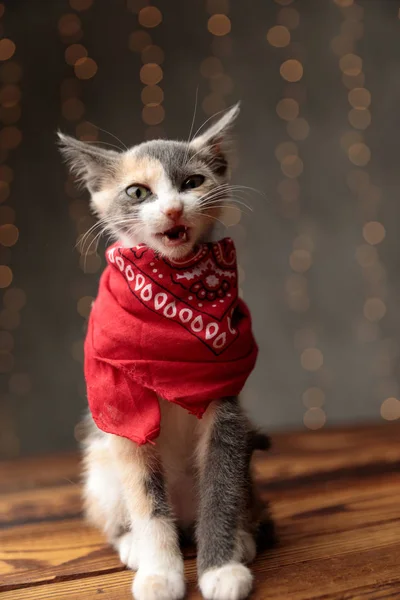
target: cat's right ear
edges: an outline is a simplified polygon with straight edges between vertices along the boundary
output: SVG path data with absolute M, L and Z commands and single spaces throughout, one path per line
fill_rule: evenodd
M 71 171 L 76 175 L 78 182 L 85 186 L 92 193 L 100 190 L 105 179 L 112 177 L 115 171 L 119 156 L 118 152 L 111 150 L 106 150 L 94 144 L 84 142 L 58 132 L 59 147 L 62 154 Z

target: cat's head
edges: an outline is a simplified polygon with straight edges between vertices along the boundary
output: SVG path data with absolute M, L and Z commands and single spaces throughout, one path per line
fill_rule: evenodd
M 221 208 L 229 194 L 229 131 L 240 109 L 237 104 L 203 133 L 189 142 L 162 140 L 149 141 L 120 152 L 109 150 L 59 134 L 61 150 L 71 169 L 90 192 L 92 209 L 113 236 L 128 247 L 144 244 L 172 259 L 181 258 L 191 251 L 195 244 L 206 237 L 219 218 Z

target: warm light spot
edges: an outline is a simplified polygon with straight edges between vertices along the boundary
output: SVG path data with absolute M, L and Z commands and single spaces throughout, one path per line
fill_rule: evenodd
M 83 11 L 88 9 L 92 6 L 93 2 L 93 0 L 69 0 L 70 5 L 72 9 L 79 11 Z
M 101 267 L 102 262 L 100 256 L 94 253 L 90 254 L 85 253 L 81 256 L 79 261 L 80 267 L 84 272 L 89 274 L 96 273 Z
M 359 56 L 355 54 L 349 53 L 341 57 L 339 63 L 340 68 L 345 75 L 355 76 L 359 74 L 362 70 L 362 60 Z
M 280 182 L 277 187 L 278 192 L 282 197 L 284 199 L 289 202 L 293 202 L 297 200 L 299 196 L 300 190 L 299 184 L 296 180 L 286 179 Z
M 143 65 L 140 71 L 140 79 L 144 84 L 149 85 L 154 85 L 160 82 L 163 78 L 163 72 L 161 68 L 158 64 L 152 63 L 147 64 Z
M 84 115 L 85 109 L 83 102 L 77 98 L 71 98 L 62 103 L 62 113 L 65 119 L 73 121 L 78 120 Z
M 84 141 L 97 141 L 99 137 L 99 131 L 96 126 L 89 122 L 81 122 L 76 127 L 76 137 Z
M 5 11 L 5 7 L 4 3 L 0 3 L 0 18 L 3 17 Z
M 363 312 L 365 317 L 371 322 L 378 321 L 382 319 L 386 313 L 386 306 L 384 302 L 379 298 L 369 298 L 365 301 Z
M 216 36 L 223 36 L 228 34 L 231 30 L 231 22 L 229 18 L 224 14 L 215 14 L 209 18 L 207 26 L 209 32 Z
M 234 84 L 231 77 L 225 74 L 220 74 L 210 80 L 210 87 L 212 91 L 221 94 L 231 94 L 234 88 Z
M 84 57 L 77 60 L 74 66 L 75 75 L 79 79 L 86 80 L 94 77 L 97 72 L 98 68 L 97 64 L 92 58 Z
M 16 83 L 21 80 L 22 74 L 22 67 L 18 63 L 10 61 L 2 65 L 0 69 L 0 78 L 2 82 L 7 83 Z
M 354 108 L 359 109 L 364 109 L 368 108 L 371 102 L 371 94 L 367 89 L 358 87 L 351 90 L 348 95 L 349 102 Z
M 205 97 L 202 103 L 202 107 L 205 114 L 209 115 L 213 115 L 225 109 L 226 109 L 226 104 L 224 100 L 220 95 L 215 93 L 211 93 Z
M 10 183 L 12 182 L 14 178 L 14 174 L 12 169 L 7 165 L 0 165 L 0 185 L 2 181 L 3 182 Z
M 0 132 L 0 144 L 3 148 L 10 149 L 15 149 L 21 143 L 22 137 L 22 133 L 17 127 L 13 126 L 8 126 L 3 128 Z
M 158 125 L 154 125 L 145 129 L 144 136 L 146 140 L 159 139 L 163 139 L 167 137 L 165 131 L 165 130 L 162 126 Z
M 320 408 L 324 404 L 325 400 L 325 395 L 322 389 L 315 387 L 311 387 L 304 392 L 302 396 L 303 404 L 308 408 Z
M 291 295 L 287 298 L 287 302 L 289 309 L 300 313 L 305 312 L 309 309 L 310 305 L 310 301 L 308 295 L 299 295 L 295 294 Z
M 307 292 L 307 280 L 301 275 L 290 275 L 285 282 L 285 289 L 287 296 L 286 300 L 290 309 L 299 312 L 304 312 L 308 309 L 310 304 Z
M 9 389 L 11 393 L 18 395 L 23 395 L 28 393 L 31 391 L 32 385 L 30 377 L 28 373 L 13 373 L 9 380 Z
M 5 201 L 9 196 L 10 192 L 10 187 L 8 183 L 4 181 L 0 181 L 0 203 Z
M 365 192 L 369 185 L 370 179 L 368 173 L 362 170 L 358 169 L 352 169 L 348 174 L 346 178 L 347 184 L 353 192 L 358 193 Z
M 300 18 L 299 12 L 293 8 L 282 8 L 279 12 L 277 16 L 277 22 L 282 25 L 286 26 L 288 29 L 293 30 L 299 26 Z
M 294 59 L 290 59 L 281 64 L 280 73 L 282 78 L 290 82 L 297 82 L 302 78 L 303 74 L 303 66 L 298 60 Z
M 289 31 L 286 26 L 278 25 L 269 29 L 267 36 L 267 40 L 272 46 L 277 47 L 286 47 L 290 42 L 291 37 Z
M 157 125 L 163 121 L 165 117 L 165 113 L 164 109 L 162 105 L 146 105 L 142 111 L 142 118 L 145 123 L 149 125 Z
M 4 85 L 0 91 L 0 102 L 1 106 L 8 108 L 16 105 L 19 101 L 21 97 L 21 93 L 19 87 L 14 84 L 8 84 Z
M 9 286 L 12 282 L 13 277 L 13 273 L 9 267 L 4 265 L 0 265 L 0 288 L 5 288 Z
M 363 272 L 364 278 L 371 283 L 371 286 L 379 286 L 385 281 L 386 277 L 386 270 L 381 263 L 377 262 L 377 263 L 365 268 Z
M 14 346 L 14 340 L 12 334 L 7 331 L 0 331 L 0 350 L 4 352 L 9 352 L 13 350 Z
M 76 15 L 72 14 L 66 14 L 59 19 L 58 23 L 58 27 L 59 31 L 62 36 L 68 36 L 66 37 L 74 36 L 80 32 L 81 28 L 81 21 Z
M 292 142 L 282 142 L 276 147 L 275 151 L 275 155 L 277 159 L 281 162 L 285 157 L 294 155 L 295 156 L 299 155 L 298 154 L 298 148 L 296 144 Z
M 141 52 L 148 46 L 152 44 L 152 41 L 149 33 L 145 31 L 140 30 L 132 33 L 129 37 L 128 45 L 130 50 L 137 52 Z
M 400 401 L 394 397 L 390 397 L 383 401 L 380 410 L 382 418 L 390 421 L 395 420 L 400 418 Z
M 11 40 L 7 38 L 4 38 L 0 40 L 0 61 L 5 61 L 9 59 L 14 55 L 16 48 L 15 43 Z
M 294 99 L 290 98 L 284 98 L 279 101 L 276 108 L 276 111 L 279 117 L 285 120 L 289 121 L 293 120 L 297 118 L 299 114 L 299 105 Z
M 18 288 L 9 288 L 4 294 L 3 301 L 6 308 L 15 310 L 20 311 L 26 304 L 26 294 L 22 289 Z
M 159 25 L 162 21 L 162 15 L 161 11 L 157 8 L 153 6 L 148 6 L 141 9 L 138 15 L 138 19 L 141 26 L 149 28 L 153 28 Z
M 353 108 L 353 109 L 349 111 L 348 118 L 349 122 L 354 128 L 362 130 L 368 128 L 371 122 L 371 112 L 367 109 L 361 109 L 363 110 Z
M 143 63 L 155 63 L 161 65 L 164 61 L 165 55 L 164 57 L 164 52 L 159 46 L 153 45 L 149 45 L 143 49 L 141 56 Z
M 86 49 L 83 45 L 79 44 L 73 44 L 68 46 L 65 52 L 65 60 L 69 65 L 74 66 L 77 61 L 82 58 L 87 57 L 88 53 Z
M 314 407 L 307 410 L 303 418 L 304 425 L 311 430 L 316 430 L 321 429 L 325 425 L 326 421 L 326 414 L 322 409 L 318 407 Z
M 95 299 L 91 296 L 85 296 L 81 298 L 80 298 L 77 303 L 77 310 L 80 315 L 85 318 L 89 318 L 88 317 L 91 311 L 92 305 Z
M 5 224 L 0 226 L 0 242 L 3 246 L 10 247 L 14 245 L 18 240 L 19 232 L 16 226 L 12 224 Z
M 357 262 L 363 267 L 369 267 L 375 264 L 378 260 L 378 256 L 376 248 L 365 244 L 358 247 L 355 254 Z
M 382 223 L 376 221 L 372 221 L 365 224 L 363 230 L 363 237 L 369 244 L 376 245 L 380 243 L 384 240 L 386 233 L 385 228 Z
M 307 138 L 309 134 L 310 128 L 308 122 L 303 118 L 297 118 L 288 122 L 286 130 L 288 134 L 293 140 L 297 141 L 301 141 Z
M 290 265 L 293 271 L 300 273 L 304 273 L 311 267 L 312 261 L 312 257 L 310 252 L 306 250 L 296 250 L 291 253 L 289 260 Z
M 153 86 L 147 86 L 142 90 L 141 97 L 143 104 L 148 105 L 157 105 L 162 103 L 164 98 L 164 92 L 159 86 L 155 85 Z
M 210 78 L 217 77 L 223 73 L 223 66 L 221 60 L 218 58 L 210 56 L 202 61 L 200 67 L 200 71 L 203 77 Z
M 297 156 L 290 155 L 292 156 L 287 156 L 282 160 L 281 165 L 281 170 L 287 177 L 292 178 L 296 178 L 300 176 L 303 171 L 303 163 L 301 159 Z
M 349 147 L 348 152 L 348 156 L 351 162 L 357 166 L 366 166 L 370 160 L 371 154 L 369 147 L 364 143 L 360 142 L 354 144 Z
M 308 371 L 316 371 L 322 367 L 323 363 L 323 354 L 319 349 L 314 347 L 310 347 L 305 349 L 301 354 L 300 361 L 303 368 Z
M 206 5 L 206 9 L 209 14 L 221 13 L 228 14 L 230 6 L 229 5 L 229 0 L 207 0 Z
M 364 86 L 365 82 L 365 76 L 363 72 L 360 72 L 359 74 L 355 76 L 344 74 L 342 76 L 342 81 L 345 86 L 349 89 L 359 88 Z

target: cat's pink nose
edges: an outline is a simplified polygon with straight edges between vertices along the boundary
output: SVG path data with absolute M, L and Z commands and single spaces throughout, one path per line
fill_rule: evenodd
M 166 216 L 175 222 L 179 220 L 181 217 L 183 212 L 182 208 L 167 208 L 167 209 L 163 211 Z

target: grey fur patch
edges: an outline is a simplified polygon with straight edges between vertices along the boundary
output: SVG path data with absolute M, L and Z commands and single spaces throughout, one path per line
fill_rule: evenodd
M 198 545 L 198 570 L 200 574 L 211 568 L 221 566 L 232 560 L 235 551 L 236 533 L 246 518 L 249 501 L 250 480 L 249 465 L 252 451 L 249 439 L 248 422 L 241 410 L 237 398 L 229 398 L 222 401 L 217 410 L 206 456 L 203 475 L 200 484 L 200 508 L 196 534 Z
M 152 470 L 150 469 L 145 480 L 145 486 L 146 492 L 150 499 L 152 504 L 152 517 L 156 517 L 167 518 L 171 516 L 171 512 L 166 492 L 164 478 L 162 471 L 159 469 Z

